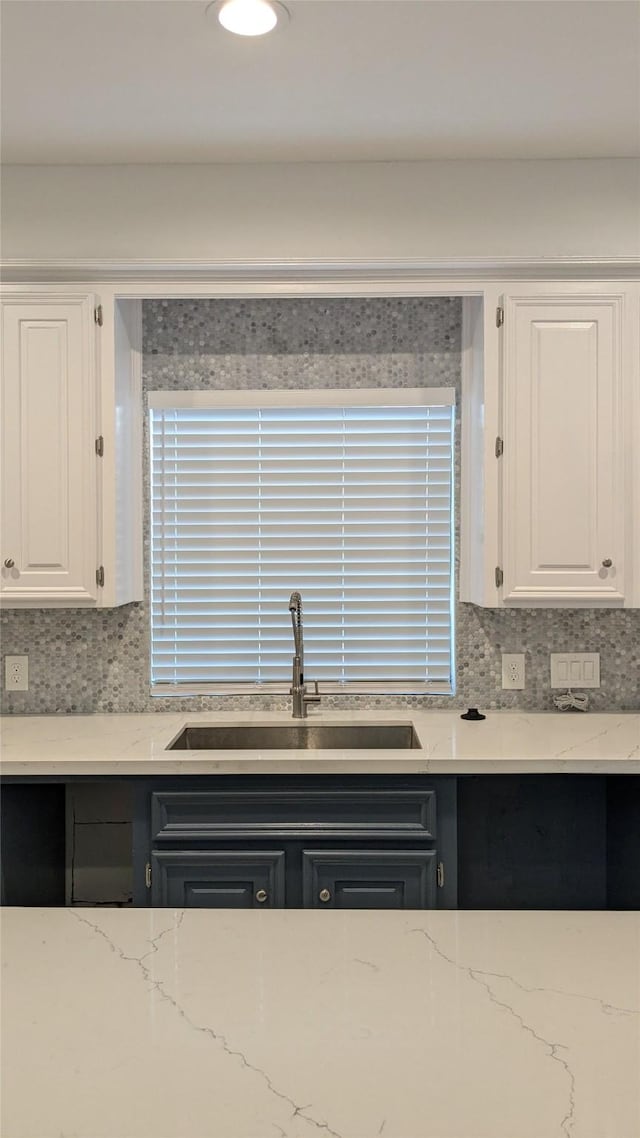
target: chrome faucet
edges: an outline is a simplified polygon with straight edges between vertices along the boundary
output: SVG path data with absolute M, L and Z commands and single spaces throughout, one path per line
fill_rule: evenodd
M 289 610 L 291 614 L 294 639 L 294 654 L 292 664 L 292 679 L 291 694 L 293 698 L 292 707 L 292 717 L 297 718 L 303 718 L 307 716 L 307 704 L 321 702 L 317 690 L 317 682 L 315 695 L 308 695 L 304 681 L 304 658 L 303 635 L 302 600 L 300 593 L 294 590 L 291 595 L 289 601 Z

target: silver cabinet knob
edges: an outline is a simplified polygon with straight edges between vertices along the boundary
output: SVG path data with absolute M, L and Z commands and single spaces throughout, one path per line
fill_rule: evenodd
M 10 569 L 14 567 L 15 563 L 13 559 L 11 558 L 7 558 L 4 562 L 4 566 L 8 569 Z
M 258 889 L 255 895 L 256 902 L 262 903 L 266 902 L 268 898 L 268 894 L 266 890 L 262 889 Z
M 602 566 L 606 568 L 610 568 L 613 564 L 612 559 L 608 558 L 607 558 L 602 561 Z
M 323 888 L 319 893 L 319 897 L 320 901 L 325 903 L 331 900 L 331 894 L 329 889 Z

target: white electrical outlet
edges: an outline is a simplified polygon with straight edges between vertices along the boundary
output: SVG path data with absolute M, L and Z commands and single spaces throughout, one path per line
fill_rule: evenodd
M 28 691 L 28 656 L 24 655 L 23 656 L 7 655 L 5 658 L 5 690 L 10 691 Z
M 502 688 L 505 690 L 523 690 L 525 687 L 525 654 L 506 654 L 502 653 Z
M 550 658 L 550 688 L 600 688 L 600 660 L 599 653 L 551 653 Z

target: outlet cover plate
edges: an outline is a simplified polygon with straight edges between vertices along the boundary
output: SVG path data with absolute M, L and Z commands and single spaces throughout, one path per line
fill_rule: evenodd
M 501 658 L 502 660 L 502 690 L 523 690 L 525 687 L 525 657 L 524 653 L 512 654 L 503 653 Z
M 28 691 L 28 655 L 7 655 L 5 658 L 5 691 L 23 692 Z
M 600 688 L 600 660 L 599 653 L 551 653 L 550 658 L 550 668 L 551 688 L 576 689 Z

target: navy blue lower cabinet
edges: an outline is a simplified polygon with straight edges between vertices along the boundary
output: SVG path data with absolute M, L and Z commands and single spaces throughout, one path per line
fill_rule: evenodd
M 323 907 L 483 909 L 640 909 L 640 775 L 545 774 L 471 774 L 416 775 L 130 776 L 133 806 L 133 904 L 184 907 Z M 0 806 L 2 904 L 24 906 L 65 904 L 66 832 L 73 833 L 73 819 L 66 818 L 65 783 L 119 783 L 116 776 L 3 776 Z M 94 866 L 108 875 L 111 866 Z
M 250 852 L 231 850 L 154 850 L 147 868 L 153 906 L 183 908 L 258 908 L 281 907 L 285 905 L 285 855 L 283 850 L 256 851 Z
M 437 857 L 435 849 L 423 850 L 338 850 L 304 849 L 302 853 L 303 901 L 305 908 L 378 909 L 421 909 L 434 908 L 436 904 L 437 874 Z
M 332 776 L 179 778 L 146 780 L 138 786 L 134 838 L 134 904 L 183 907 L 234 907 L 265 906 L 394 909 L 456 908 L 457 899 L 455 779 L 426 779 L 421 776 L 345 776 L 338 779 Z

